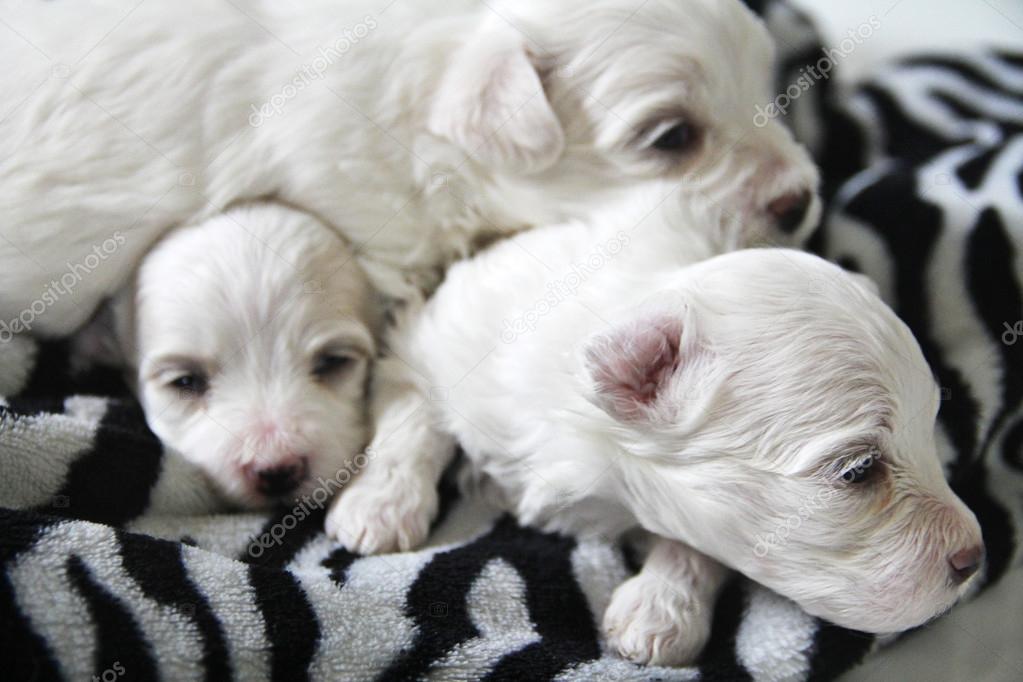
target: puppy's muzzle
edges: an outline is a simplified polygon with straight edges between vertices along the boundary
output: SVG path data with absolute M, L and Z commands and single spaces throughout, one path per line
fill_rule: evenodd
M 950 566 L 952 581 L 955 585 L 960 585 L 964 583 L 978 571 L 982 563 L 984 556 L 984 548 L 980 545 L 977 545 L 959 550 L 949 556 L 948 561 Z

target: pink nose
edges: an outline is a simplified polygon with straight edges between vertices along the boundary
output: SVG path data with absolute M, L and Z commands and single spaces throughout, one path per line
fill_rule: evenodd
M 791 234 L 797 231 L 804 221 L 811 206 L 813 197 L 811 192 L 803 190 L 790 193 L 777 198 L 769 203 L 767 209 L 774 219 L 778 228 L 783 232 Z
M 961 584 L 967 581 L 970 577 L 976 573 L 980 566 L 984 555 L 984 551 L 983 546 L 977 545 L 970 547 L 961 549 L 950 555 L 948 559 L 951 570 L 953 582 L 957 584 Z

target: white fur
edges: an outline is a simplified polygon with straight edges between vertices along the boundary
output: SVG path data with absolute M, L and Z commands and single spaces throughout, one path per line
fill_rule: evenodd
M 776 121 L 759 128 L 752 123 L 756 104 L 769 100 L 773 51 L 764 27 L 738 0 L 652 0 L 639 6 L 628 0 L 397 2 L 319 0 L 291 3 L 268 0 L 145 2 L 117 0 L 91 4 L 22 3 L 4 17 L 14 34 L 0 43 L 1 83 L 11 101 L 0 117 L 0 272 L 0 322 L 8 324 L 48 292 L 44 313 L 30 316 L 29 332 L 64 334 L 81 324 L 124 280 L 159 236 L 173 226 L 198 222 L 240 201 L 272 196 L 317 216 L 357 247 L 358 257 L 378 291 L 403 300 L 436 284 L 443 266 L 485 236 L 585 215 L 594 205 L 659 177 L 678 183 L 677 202 L 723 207 L 735 215 L 741 230 L 713 235 L 719 242 L 798 241 L 817 219 L 816 201 L 795 234 L 778 232 L 766 206 L 780 197 L 816 190 L 817 175 L 806 153 Z M 699 127 L 699 145 L 683 155 L 649 148 L 654 138 L 679 118 Z M 67 292 L 54 295 L 50 285 L 116 234 L 118 247 Z M 268 100 L 280 105 L 271 115 L 256 113 Z
M 110 324 L 134 381 L 150 427 L 162 442 L 201 467 L 232 501 L 251 508 L 282 500 L 259 491 L 258 474 L 302 461 L 305 475 L 287 499 L 320 488 L 331 494 L 350 476 L 367 437 L 365 401 L 367 376 L 375 351 L 376 297 L 347 245 L 331 231 L 308 215 L 281 206 L 253 205 L 234 209 L 202 223 L 173 230 L 148 253 L 134 281 L 116 298 L 110 310 L 83 333 L 94 338 L 97 325 Z M 209 388 L 201 395 L 184 392 L 170 384 L 185 375 L 201 376 Z M 314 375 L 315 363 L 326 354 L 347 358 L 347 364 L 322 376 Z
M 715 598 L 727 575 L 727 570 L 720 564 L 680 543 L 658 539 L 645 560 L 641 571 L 616 589 L 604 614 L 603 629 L 610 645 L 628 659 L 645 663 L 682 663 L 695 660 L 709 639 L 711 628 L 711 613 Z
M 395 500 L 417 514 L 428 515 L 421 476 L 436 476 L 450 455 L 452 434 L 521 520 L 547 528 L 612 537 L 636 525 L 658 536 L 648 567 L 616 593 L 605 617 L 605 630 L 620 652 L 636 660 L 678 664 L 692 659 L 706 639 L 713 599 L 723 575 L 716 560 L 793 599 L 810 613 L 859 630 L 888 633 L 918 625 L 949 607 L 965 589 L 951 580 L 950 555 L 982 544 L 977 520 L 946 484 L 935 452 L 934 427 L 940 392 L 911 332 L 863 281 L 814 256 L 784 249 L 750 249 L 713 257 L 715 246 L 696 225 L 719 222 L 723 216 L 684 217 L 632 206 L 588 224 L 570 223 L 521 234 L 454 268 L 422 314 L 412 315 L 390 345 L 395 354 L 379 366 L 374 463 L 328 516 L 328 529 L 361 551 L 383 551 L 421 539 L 427 522 L 411 513 L 400 530 L 372 510 Z M 867 483 L 845 483 L 841 476 L 866 459 Z M 572 274 L 585 274 L 570 293 L 556 296 Z M 533 311 L 533 330 L 508 322 Z M 582 269 L 602 248 L 608 254 L 598 268 Z M 404 406 L 400 414 L 386 409 L 396 399 Z

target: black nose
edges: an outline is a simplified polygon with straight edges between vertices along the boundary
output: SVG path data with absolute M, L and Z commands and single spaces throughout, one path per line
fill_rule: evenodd
M 302 460 L 291 464 L 261 470 L 257 473 L 256 488 L 263 495 L 267 497 L 281 497 L 292 493 L 304 480 L 306 476 L 306 462 Z
M 978 545 L 971 547 L 962 549 L 950 555 L 948 560 L 950 565 L 953 582 L 956 584 L 961 584 L 967 581 L 970 577 L 976 573 L 980 566 L 982 561 L 984 552 L 982 546 Z
M 812 203 L 812 195 L 808 190 L 784 195 L 772 201 L 768 206 L 768 211 L 774 218 L 778 229 L 787 234 L 792 234 L 801 226 L 805 219 Z

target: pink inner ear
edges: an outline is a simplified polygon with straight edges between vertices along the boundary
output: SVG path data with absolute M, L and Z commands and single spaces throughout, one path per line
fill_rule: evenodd
M 655 403 L 661 390 L 679 365 L 682 323 L 679 319 L 668 316 L 642 320 L 622 327 L 602 337 L 587 349 L 586 356 L 604 408 L 614 416 L 624 420 L 635 421 L 644 415 L 647 407 Z

